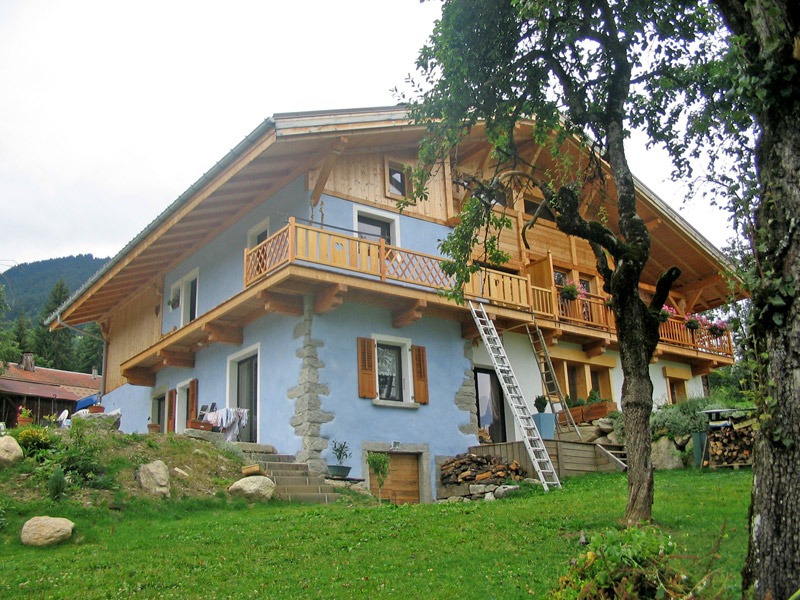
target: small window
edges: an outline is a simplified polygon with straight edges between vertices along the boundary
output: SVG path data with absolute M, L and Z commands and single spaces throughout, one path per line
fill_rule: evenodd
M 248 230 L 247 237 L 247 248 L 251 249 L 265 241 L 269 236 L 269 229 L 270 219 L 266 218 Z
M 532 217 L 535 214 L 541 203 L 533 200 L 525 199 L 524 202 L 524 212 Z M 546 206 L 539 215 L 539 219 L 555 222 L 555 217 L 551 210 Z
M 406 177 L 403 167 L 390 162 L 389 171 L 389 193 L 394 195 L 403 196 L 407 196 Z
M 377 343 L 378 386 L 379 398 L 383 400 L 403 401 L 403 355 L 402 348 L 399 346 Z
M 363 215 L 358 215 L 358 234 L 360 238 L 377 242 L 383 239 L 386 243 L 391 244 L 391 223 Z
M 684 380 L 673 378 L 668 378 L 667 381 L 668 385 L 670 404 L 677 404 L 683 402 L 687 399 L 686 385 Z
M 172 311 L 180 310 L 180 326 L 184 326 L 194 320 L 198 315 L 198 270 L 195 270 L 172 285 L 170 289 L 170 295 L 167 303 Z
M 558 270 L 554 270 L 554 281 L 556 286 L 564 286 L 569 279 L 568 275 L 566 272 Z

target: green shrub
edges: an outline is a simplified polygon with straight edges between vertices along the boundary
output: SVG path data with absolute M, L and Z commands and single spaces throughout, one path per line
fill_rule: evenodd
M 388 454 L 375 452 L 369 452 L 367 455 L 367 463 L 369 467 L 375 475 L 379 490 L 379 503 L 381 500 L 382 487 L 388 474 L 390 469 L 389 464 L 389 458 Z
M 688 597 L 699 598 L 697 589 L 693 590 L 692 581 L 673 564 L 673 557 L 676 547 L 669 537 L 652 527 L 644 528 L 629 528 L 621 531 L 609 530 L 594 537 L 587 548 L 587 552 L 579 557 L 567 575 L 560 579 L 558 588 L 549 595 L 555 600 L 576 600 L 580 598 L 623 598 L 630 599 Z
M 534 403 L 535 407 L 539 413 L 545 413 L 548 403 L 547 399 L 544 395 L 540 395 L 535 398 Z
M 214 446 L 218 448 L 221 452 L 231 457 L 239 460 L 243 462 L 246 460 L 243 451 L 237 446 L 231 442 L 214 440 Z
M 50 449 L 53 445 L 53 440 L 46 429 L 35 425 L 32 425 L 19 431 L 17 438 L 18 442 L 24 451 L 28 454 L 40 449 Z
M 589 394 L 586 400 L 586 405 L 590 405 L 603 402 L 605 401 L 597 390 L 593 389 Z
M 48 493 L 51 499 L 57 502 L 62 498 L 65 492 L 67 485 L 64 471 L 60 466 L 56 465 L 53 469 L 47 482 Z
M 663 405 L 653 412 L 650 419 L 651 432 L 656 438 L 665 435 L 671 439 L 707 429 L 708 419 L 707 415 L 699 411 L 707 409 L 712 402 L 707 398 L 701 397 L 687 399 L 686 401 L 673 405 Z

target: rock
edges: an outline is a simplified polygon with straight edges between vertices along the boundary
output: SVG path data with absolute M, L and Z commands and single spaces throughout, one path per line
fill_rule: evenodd
M 486 485 L 477 484 L 473 484 L 469 486 L 469 493 L 472 495 L 482 494 L 486 492 Z
M 23 451 L 15 438 L 10 435 L 6 435 L 1 437 L 0 438 L 0 469 L 9 466 L 15 462 L 23 459 Z
M 490 492 L 484 495 L 484 501 L 492 501 L 496 500 L 496 497 L 494 493 Z
M 176 466 L 173 470 L 176 474 L 186 478 L 190 477 L 189 476 L 189 474 L 185 471 L 177 467 Z
M 654 468 L 660 470 L 676 469 L 683 468 L 683 462 L 681 457 L 672 441 L 666 437 L 662 437 L 652 443 L 651 454 L 651 460 Z
M 607 444 L 611 443 L 608 437 L 606 436 L 602 436 L 598 438 L 595 441 L 596 444 Z
M 580 431 L 581 437 L 583 442 L 588 443 L 594 442 L 597 438 L 601 437 L 602 433 L 601 429 L 593 425 L 588 426 L 581 426 Z
M 510 492 L 515 491 L 521 488 L 517 485 L 500 485 L 494 492 L 494 496 L 499 499 L 505 498 Z
M 602 433 L 606 434 L 610 433 L 614 431 L 614 426 L 610 418 L 604 417 L 594 421 L 593 425 L 599 428 Z
M 71 417 L 71 419 L 83 419 L 90 422 L 99 428 L 111 431 L 118 430 L 121 422 L 121 411 L 119 409 L 106 413 L 91 413 L 80 411 L 74 413 Z
M 136 480 L 143 489 L 149 493 L 167 498 L 170 498 L 169 477 L 169 470 L 166 464 L 159 459 L 148 464 L 140 466 L 136 474 Z
M 29 520 L 23 525 L 20 538 L 22 544 L 34 546 L 49 546 L 70 538 L 76 523 L 64 518 L 55 518 L 47 516 L 38 516 Z
M 269 500 L 273 495 L 275 487 L 273 480 L 265 476 L 256 475 L 243 478 L 231 485 L 227 490 L 231 495 L 245 498 L 252 501 L 261 500 Z
M 530 484 L 535 485 L 541 485 L 541 481 L 539 479 L 535 478 L 525 478 L 523 481 Z
M 617 433 L 612 431 L 612 432 L 608 433 L 606 437 L 608 438 L 610 444 L 619 445 L 620 443 Z
M 224 434 L 205 430 L 191 429 L 186 429 L 182 434 L 188 437 L 213 443 L 215 442 L 220 442 L 224 441 Z

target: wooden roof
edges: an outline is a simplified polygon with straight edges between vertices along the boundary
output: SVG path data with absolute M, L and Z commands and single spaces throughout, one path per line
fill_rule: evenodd
M 74 324 L 100 320 L 113 308 L 143 286 L 153 284 L 159 287 L 164 273 L 195 252 L 290 182 L 311 169 L 325 170 L 327 161 L 332 154 L 393 150 L 416 147 L 424 129 L 410 123 L 402 106 L 381 108 L 278 114 L 265 121 L 173 203 L 65 303 L 59 311 L 65 323 Z M 721 255 L 693 229 L 642 186 L 641 214 L 655 232 L 651 263 L 646 276 L 655 280 L 657 273 L 676 263 L 684 273 L 677 291 L 700 294 L 707 306 L 718 305 L 725 296 L 725 286 L 718 274 L 724 267 Z M 462 157 L 487 142 L 477 131 L 458 148 Z M 50 328 L 59 327 L 54 315 L 50 317 Z M 613 198 L 610 189 L 603 196 Z M 703 285 L 713 280 L 711 287 Z

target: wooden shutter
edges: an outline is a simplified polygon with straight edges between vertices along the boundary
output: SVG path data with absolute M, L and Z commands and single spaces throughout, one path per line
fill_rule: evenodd
M 414 386 L 414 393 L 415 401 L 420 404 L 429 404 L 426 352 L 425 347 L 416 346 L 412 346 L 412 363 Z
M 190 381 L 188 391 L 187 420 L 192 420 L 197 418 L 198 394 L 198 380 L 195 378 Z
M 357 352 L 358 366 L 358 381 L 359 397 L 373 399 L 377 397 L 376 355 L 375 354 L 376 346 L 374 340 L 369 338 L 357 338 L 358 344 Z
M 177 392 L 175 388 L 168 391 L 167 418 L 167 425 L 166 432 L 175 432 L 175 413 Z

